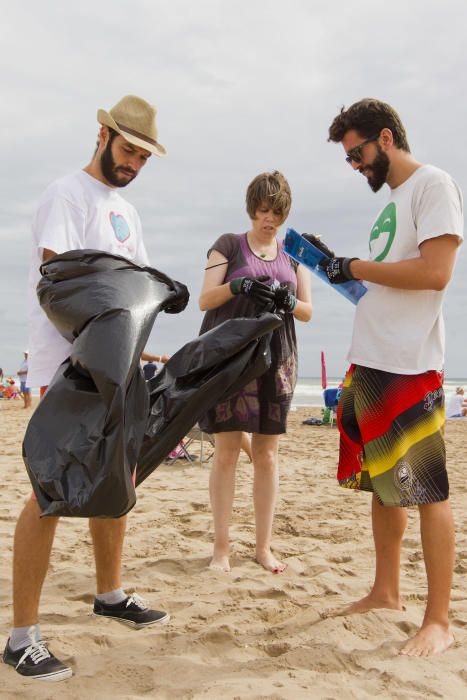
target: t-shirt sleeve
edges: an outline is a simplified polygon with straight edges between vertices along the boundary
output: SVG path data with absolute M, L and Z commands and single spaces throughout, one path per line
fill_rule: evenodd
M 222 254 L 228 260 L 232 260 L 238 248 L 238 235 L 230 233 L 227 233 L 220 236 L 209 249 L 207 253 L 207 258 L 213 250 L 215 250 Z
M 463 240 L 463 210 L 462 195 L 453 181 L 442 180 L 426 186 L 415 204 L 414 218 L 417 231 L 417 241 L 419 245 L 426 240 L 447 234 L 453 234 Z
M 71 250 L 84 248 L 85 213 L 61 196 L 55 196 L 43 202 L 37 210 L 33 225 L 33 232 L 34 240 L 38 250 L 49 249 L 58 254 Z
M 141 221 L 136 211 L 135 212 L 135 221 L 137 237 L 137 244 L 135 257 L 135 261 L 139 264 L 144 266 L 149 265 L 149 259 L 144 243 L 143 238 Z

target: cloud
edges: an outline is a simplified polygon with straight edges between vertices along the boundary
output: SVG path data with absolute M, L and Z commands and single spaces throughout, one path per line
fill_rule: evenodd
M 464 2 L 395 1 L 389 7 L 365 0 L 334 3 L 293 0 L 208 1 L 158 0 L 83 1 L 78 4 L 29 1 L 9 4 L 2 11 L 2 127 L 0 131 L 2 207 L 0 213 L 3 270 L 0 285 L 0 319 L 4 332 L 0 345 L 0 364 L 14 370 L 27 336 L 26 290 L 30 247 L 29 230 L 35 203 L 48 182 L 88 163 L 97 135 L 96 112 L 99 107 L 109 108 L 125 93 L 139 94 L 157 105 L 160 142 L 169 149 L 167 159 L 153 159 L 125 194 L 137 207 L 143 222 L 147 246 L 154 265 L 189 284 L 193 298 L 183 317 L 158 319 L 149 344 L 159 352 L 174 352 L 180 343 L 198 332 L 201 316 L 196 304 L 207 248 L 223 231 L 245 231 L 249 223 L 244 210 L 245 187 L 255 174 L 274 167 L 283 171 L 292 186 L 294 203 L 288 223 L 301 231 L 320 232 L 339 253 L 366 256 L 368 232 L 388 193 L 372 194 L 365 183 L 344 164 L 341 146 L 326 143 L 328 125 L 340 107 L 364 96 L 375 96 L 393 103 L 402 115 L 415 156 L 449 171 L 466 188 L 464 117 L 467 112 L 467 98 L 458 79 L 466 70 Z M 297 324 L 300 343 L 300 375 L 319 375 L 319 349 L 326 348 L 329 375 L 342 375 L 351 329 L 352 307 L 317 282 L 313 283 L 315 314 L 311 324 Z M 465 291 L 466 264 L 462 255 L 446 303 L 449 373 L 465 375 L 463 323 L 453 328 Z

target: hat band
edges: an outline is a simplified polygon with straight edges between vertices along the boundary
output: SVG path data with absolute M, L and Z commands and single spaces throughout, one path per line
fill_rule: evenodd
M 115 122 L 120 129 L 134 136 L 151 144 L 155 146 L 159 146 L 157 141 L 141 133 L 122 124 L 118 122 Z

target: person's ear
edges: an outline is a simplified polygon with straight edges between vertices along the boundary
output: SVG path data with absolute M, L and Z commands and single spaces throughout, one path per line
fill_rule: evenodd
M 379 142 L 381 146 L 384 150 L 387 150 L 393 146 L 394 142 L 392 131 L 388 128 L 382 128 L 380 135 Z
M 100 127 L 98 138 L 99 138 L 99 148 L 102 150 L 106 148 L 110 135 L 108 127 L 104 125 Z

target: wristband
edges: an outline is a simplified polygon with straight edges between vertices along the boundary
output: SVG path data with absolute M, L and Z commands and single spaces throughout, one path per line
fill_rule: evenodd
M 345 276 L 350 280 L 354 280 L 356 279 L 353 275 L 350 270 L 350 266 L 351 262 L 355 261 L 360 259 L 356 257 L 352 257 L 354 258 L 344 258 L 342 264 L 342 271 Z
M 243 277 L 239 277 L 232 280 L 231 279 L 230 286 L 230 290 L 233 295 L 236 295 L 240 293 L 241 289 L 242 282 L 244 278 Z

